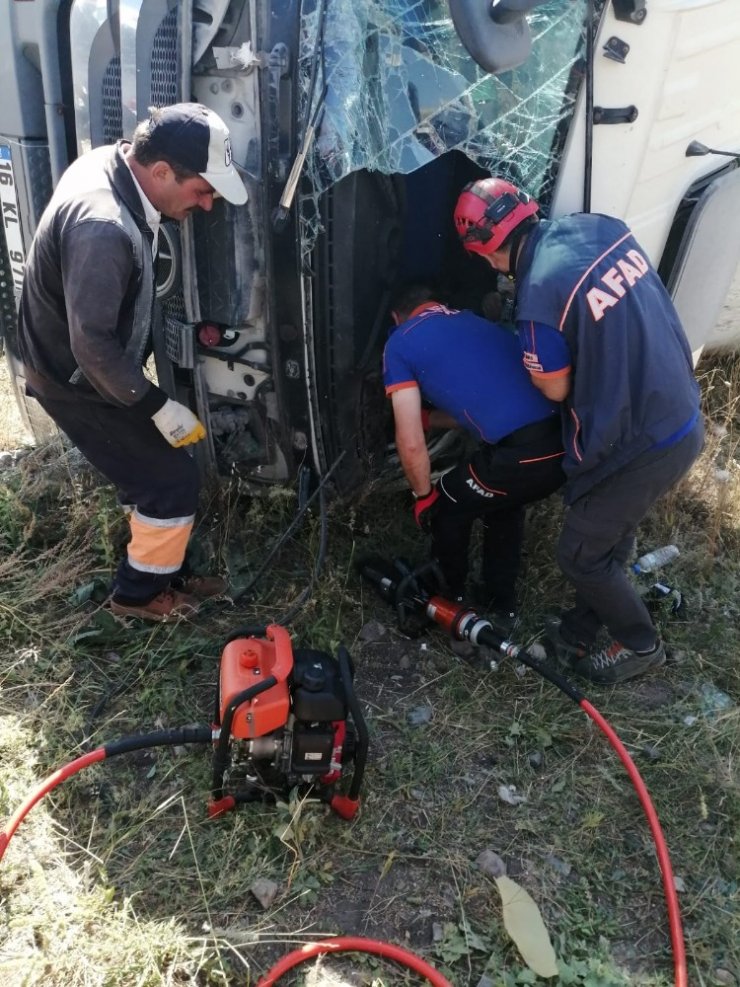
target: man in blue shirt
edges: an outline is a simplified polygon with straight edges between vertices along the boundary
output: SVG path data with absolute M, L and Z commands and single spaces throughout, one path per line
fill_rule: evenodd
M 685 474 L 703 446 L 703 429 L 689 345 L 670 297 L 630 230 L 619 219 L 595 214 L 577 214 L 539 223 L 535 201 L 502 178 L 489 178 L 468 184 L 459 197 L 454 221 L 465 250 L 483 257 L 495 270 L 516 278 L 515 315 L 525 366 L 543 395 L 562 403 L 566 483 L 564 495 L 568 508 L 557 550 L 558 564 L 576 589 L 575 606 L 546 627 L 556 654 L 578 673 L 603 685 L 629 679 L 665 662 L 665 650 L 643 601 L 626 575 L 625 565 L 634 547 L 636 527 L 656 500 Z M 596 640 L 604 626 L 610 639 L 601 647 Z
M 533 387 L 522 364 L 515 334 L 468 311 L 455 311 L 435 301 L 431 290 L 425 285 L 409 285 L 399 293 L 392 308 L 395 324 L 385 348 L 383 360 L 385 390 L 392 402 L 397 449 L 415 500 L 414 513 L 418 525 L 432 534 L 432 555 L 438 560 L 452 596 L 462 597 L 468 572 L 468 549 L 474 520 L 481 517 L 484 528 L 481 579 L 487 604 L 500 614 L 511 615 L 516 605 L 515 591 L 526 505 L 549 495 L 565 482 L 561 467 L 563 454 L 557 405 Z M 473 454 L 432 484 L 430 460 L 423 430 L 428 419 L 430 425 L 464 427 L 479 443 Z M 435 410 L 428 412 L 421 406 L 424 398 Z

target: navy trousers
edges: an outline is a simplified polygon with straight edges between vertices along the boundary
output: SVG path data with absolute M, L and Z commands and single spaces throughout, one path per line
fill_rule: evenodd
M 599 631 L 604 625 L 614 639 L 634 650 L 649 650 L 656 643 L 657 631 L 639 594 L 627 575 L 625 565 L 634 548 L 637 526 L 657 499 L 673 487 L 688 470 L 702 449 L 704 434 L 701 419 L 692 431 L 675 445 L 645 453 L 580 497 L 567 510 L 557 549 L 557 559 L 561 569 L 576 590 L 575 606 L 563 615 L 562 627 L 568 637 L 590 647 Z
M 184 448 L 172 448 L 149 418 L 133 410 L 93 401 L 64 401 L 41 396 L 36 399 L 93 466 L 115 486 L 122 506 L 137 510 L 144 518 L 162 522 L 163 534 L 171 522 L 193 517 L 198 506 L 199 477 L 196 463 Z M 123 558 L 114 579 L 113 592 L 117 599 L 135 602 L 147 602 L 168 586 L 178 573 L 145 571 L 131 565 L 128 558 Z
M 474 522 L 480 517 L 483 524 L 483 545 L 481 569 L 482 588 L 489 604 L 509 612 L 516 606 L 516 583 L 519 570 L 526 505 L 549 496 L 566 481 L 561 465 L 563 456 L 560 422 L 558 418 L 537 428 L 528 427 L 496 444 L 483 444 L 466 460 L 443 475 L 438 484 L 441 494 L 432 523 L 432 553 L 439 563 L 452 595 L 463 595 L 469 567 L 468 552 Z M 532 431 L 538 434 L 528 438 Z M 523 440 L 516 439 L 521 432 Z

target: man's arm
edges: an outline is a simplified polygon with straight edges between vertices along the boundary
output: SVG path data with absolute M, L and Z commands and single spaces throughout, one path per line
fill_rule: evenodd
M 395 426 L 395 437 L 396 445 L 404 472 L 413 492 L 418 495 L 427 494 L 431 488 L 431 478 L 430 461 L 421 421 L 421 395 L 417 386 L 407 386 L 392 392 L 391 397 Z
M 568 369 L 564 374 L 553 376 L 530 371 L 530 377 L 534 386 L 544 394 L 549 399 L 553 401 L 560 402 L 564 400 L 570 392 L 571 386 L 571 373 Z
M 517 329 L 525 367 L 528 371 L 533 385 L 550 400 L 557 402 L 563 402 L 570 393 L 572 382 L 571 354 L 562 333 L 551 326 L 531 321 L 517 321 Z

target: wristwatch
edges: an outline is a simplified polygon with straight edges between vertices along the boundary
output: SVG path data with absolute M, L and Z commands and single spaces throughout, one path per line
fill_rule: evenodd
M 433 487 L 430 487 L 429 490 L 422 494 L 418 494 L 412 490 L 412 495 L 415 500 L 423 499 L 429 496 L 432 492 Z

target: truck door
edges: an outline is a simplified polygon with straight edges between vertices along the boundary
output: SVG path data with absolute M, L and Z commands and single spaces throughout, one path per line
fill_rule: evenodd
M 697 140 L 713 148 L 740 153 L 740 114 L 737 108 L 737 94 L 740 90 L 740 61 L 737 56 L 740 33 L 740 10 L 735 0 L 719 0 L 710 4 L 697 0 L 671 4 L 614 0 L 605 4 L 594 29 L 592 133 L 590 141 L 587 127 L 586 86 L 581 87 L 550 210 L 556 216 L 584 208 L 584 188 L 589 185 L 591 210 L 624 218 L 672 291 L 697 359 L 710 334 L 740 257 L 740 207 L 734 179 L 723 180 L 710 190 L 707 181 L 727 160 L 711 155 L 687 156 L 690 143 Z M 679 252 L 674 241 L 684 228 L 690 240 Z M 686 227 L 686 213 L 691 204 L 697 205 L 696 218 Z M 706 188 L 705 197 L 698 203 L 697 189 Z M 706 240 L 716 237 L 710 250 Z

